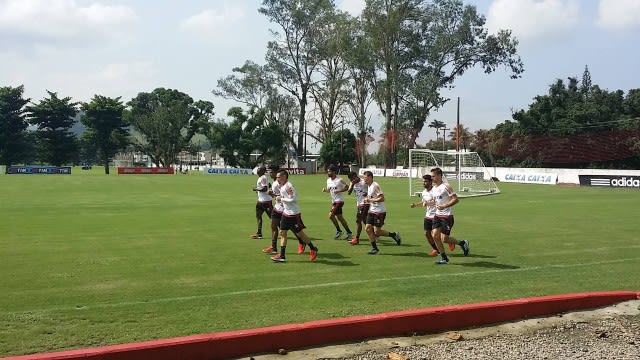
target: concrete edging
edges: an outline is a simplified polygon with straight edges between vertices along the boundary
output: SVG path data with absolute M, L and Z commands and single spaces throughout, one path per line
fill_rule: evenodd
M 5 360 L 66 360 L 77 359 L 100 360 L 156 360 L 169 359 L 202 360 L 223 359 L 267 352 L 274 353 L 281 347 L 289 350 L 335 343 L 356 341 L 371 338 L 404 335 L 432 333 L 516 320 L 526 318 L 601 307 L 628 300 L 640 299 L 640 292 L 626 291 L 609 291 L 536 297 L 462 305 L 433 307 L 420 309 L 308 322 L 234 331 L 207 334 L 67 351 L 1 358 Z

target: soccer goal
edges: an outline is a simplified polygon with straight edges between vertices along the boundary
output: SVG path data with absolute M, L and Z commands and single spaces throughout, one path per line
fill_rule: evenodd
M 430 174 L 431 168 L 438 167 L 442 169 L 444 177 L 451 185 L 457 193 L 459 197 L 466 197 L 496 194 L 500 192 L 490 173 L 486 168 L 478 153 L 474 152 L 439 151 L 424 149 L 410 149 L 409 155 L 409 193 L 411 197 L 418 194 L 423 190 L 422 179 L 423 174 Z

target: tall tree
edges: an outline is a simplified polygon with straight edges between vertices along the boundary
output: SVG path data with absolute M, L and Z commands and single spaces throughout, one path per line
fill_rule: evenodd
M 311 88 L 311 92 L 317 111 L 320 115 L 317 119 L 318 134 L 316 140 L 321 143 L 329 139 L 334 131 L 344 127 L 350 94 L 348 87 L 349 83 L 349 70 L 345 61 L 347 52 L 352 50 L 344 46 L 348 41 L 351 28 L 348 15 L 344 13 L 334 13 L 330 20 L 323 24 L 324 28 L 317 30 L 325 32 L 323 36 L 326 40 L 319 49 L 319 64 L 316 79 Z
M 265 114 L 265 121 L 269 124 L 274 123 L 281 127 L 283 131 L 287 134 L 287 145 L 295 148 L 296 141 L 294 138 L 293 126 L 295 121 L 299 115 L 299 103 L 293 98 L 285 94 L 280 94 L 274 84 L 275 81 L 272 74 L 266 66 L 261 66 L 251 61 L 246 61 L 243 66 L 231 69 L 235 73 L 217 81 L 217 88 L 211 91 L 216 96 L 235 101 L 247 105 L 249 109 L 254 108 L 264 110 Z
M 323 164 L 326 166 L 333 164 L 338 164 L 343 165 L 351 163 L 357 159 L 356 152 L 356 138 L 350 130 L 346 129 L 336 131 L 322 144 L 320 151 L 320 158 Z
M 369 42 L 374 61 L 374 71 L 372 79 L 374 86 L 375 98 L 385 119 L 385 146 L 389 151 L 385 162 L 386 166 L 395 166 L 395 130 L 400 109 L 400 101 L 407 87 L 406 85 L 410 78 L 408 71 L 415 66 L 418 60 L 416 49 L 416 44 L 419 39 L 417 35 L 416 28 L 421 20 L 417 11 L 421 0 L 366 0 L 366 5 L 362 15 L 364 31 Z
M 418 50 L 421 63 L 414 69 L 413 84 L 409 89 L 416 108 L 421 110 L 417 113 L 424 118 L 416 118 L 413 124 L 414 129 L 412 136 L 417 137 L 425 124 L 427 118 L 432 110 L 439 108 L 450 99 L 442 98 L 441 91 L 453 88 L 456 80 L 471 68 L 479 66 L 488 74 L 496 71 L 498 67 L 503 66 L 509 71 L 511 78 L 519 78 L 524 70 L 523 64 L 517 53 L 518 41 L 512 37 L 510 30 L 500 30 L 495 34 L 489 34 L 485 26 L 485 17 L 479 14 L 475 6 L 465 5 L 459 0 L 435 0 L 436 1 L 421 4 L 418 12 L 421 20 L 418 28 L 420 43 Z
M 265 110 L 252 109 L 245 113 L 238 107 L 232 107 L 227 114 L 233 118 L 232 122 L 228 124 L 220 121 L 213 123 L 207 136 L 213 148 L 217 149 L 227 165 L 234 167 L 252 168 L 259 164 L 267 162 L 278 165 L 283 164 L 286 152 L 285 141 L 285 134 L 277 124 L 267 124 L 265 120 Z
M 27 147 L 26 132 L 28 125 L 25 112 L 25 106 L 30 99 L 23 99 L 24 87 L 23 85 L 16 87 L 0 87 L 0 164 L 4 164 L 8 167 L 17 162 L 24 159 L 24 154 Z
M 353 119 L 353 124 L 356 130 L 356 152 L 358 156 L 359 163 L 361 167 L 366 166 L 366 156 L 368 144 L 375 140 L 371 135 L 374 131 L 371 125 L 371 118 L 368 110 L 370 105 L 373 101 L 373 88 L 371 80 L 375 71 L 374 68 L 374 61 L 370 47 L 363 30 L 363 24 L 359 18 L 351 18 L 347 24 L 351 29 L 347 30 L 348 38 L 342 43 L 343 49 L 342 53 L 349 73 L 350 88 L 351 94 L 347 99 L 349 108 Z
M 305 153 L 306 116 L 309 92 L 312 85 L 312 79 L 320 61 L 319 56 L 319 49 L 325 40 L 322 36 L 325 32 L 315 30 L 325 28 L 335 10 L 335 6 L 332 0 L 263 0 L 262 7 L 258 10 L 271 22 L 277 25 L 279 29 L 271 32 L 275 39 L 267 44 L 266 62 L 270 70 L 275 76 L 275 83 L 287 93 L 292 95 L 298 100 L 299 108 L 296 150 L 299 155 Z
M 132 126 L 138 136 L 134 138 L 133 144 L 135 149 L 148 155 L 157 166 L 168 166 L 174 163 L 179 152 L 190 148 L 190 143 L 195 133 L 204 133 L 213 115 L 214 105 L 207 101 L 194 102 L 190 96 L 177 90 L 171 89 L 157 88 L 150 93 L 140 93 L 127 103 L 129 109 L 125 114 L 125 118 Z
M 87 127 L 87 131 L 83 135 L 86 141 L 94 146 L 104 167 L 105 174 L 109 174 L 109 163 L 113 156 L 128 145 L 128 125 L 123 118 L 123 112 L 125 108 L 120 97 L 115 98 L 111 98 L 100 95 L 94 95 L 90 103 L 82 103 L 81 108 L 84 113 L 81 118 L 81 122 Z
M 39 103 L 28 106 L 26 109 L 29 114 L 29 123 L 37 126 L 37 134 L 40 160 L 51 165 L 58 166 L 69 163 L 76 157 L 78 148 L 76 136 L 70 131 L 74 123 L 77 112 L 77 102 L 72 102 L 71 97 L 59 98 L 56 92 L 47 91 L 49 97 L 42 100 Z
M 267 70 L 265 66 L 261 66 L 251 61 L 247 60 L 241 67 L 234 67 L 232 70 L 233 74 L 217 80 L 217 89 L 212 90 L 213 95 L 238 102 L 246 105 L 250 107 L 264 108 L 267 104 L 268 99 L 276 92 L 273 85 L 273 80 L 270 73 Z

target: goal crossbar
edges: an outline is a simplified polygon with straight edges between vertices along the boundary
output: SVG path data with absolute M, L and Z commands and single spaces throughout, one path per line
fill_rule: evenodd
M 409 149 L 409 195 L 412 196 L 421 193 L 423 188 L 422 181 L 422 176 L 426 174 L 430 174 L 432 168 L 438 167 L 442 170 L 445 181 L 449 182 L 460 197 L 465 197 L 489 195 L 501 192 L 495 182 L 493 177 L 484 164 L 477 152 L 459 151 L 441 151 L 425 149 Z

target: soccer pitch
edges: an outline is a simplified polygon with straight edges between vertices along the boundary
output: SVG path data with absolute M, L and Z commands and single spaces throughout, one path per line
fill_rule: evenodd
M 589 291 L 640 290 L 640 245 L 638 219 L 640 191 L 632 190 L 499 183 L 502 194 L 461 200 L 455 207 L 454 237 L 470 240 L 471 256 L 463 257 L 459 248 L 450 255 L 451 264 L 436 267 L 422 232 L 423 209 L 411 209 L 407 179 L 376 178 L 385 193 L 388 212 L 385 229 L 402 232 L 402 246 L 396 246 L 391 238 L 382 238 L 379 255 L 369 256 L 366 240 L 356 247 L 333 239 L 335 230 L 326 216 L 330 208 L 330 195 L 321 192 L 326 175 L 290 176 L 298 191 L 306 230 L 320 250 L 316 263 L 296 254 L 296 241 L 290 238 L 286 264 L 274 263 L 260 250 L 270 245 L 270 239 L 254 240 L 248 236 L 255 231 L 255 176 L 211 175 L 104 175 L 99 168 L 87 173 L 75 168 L 72 175 L 0 175 L 1 202 L 0 207 L 0 356 L 24 354 L 121 343 L 425 307 Z M 344 215 L 355 232 L 355 200 L 348 196 Z M 267 217 L 262 233 L 268 233 Z

